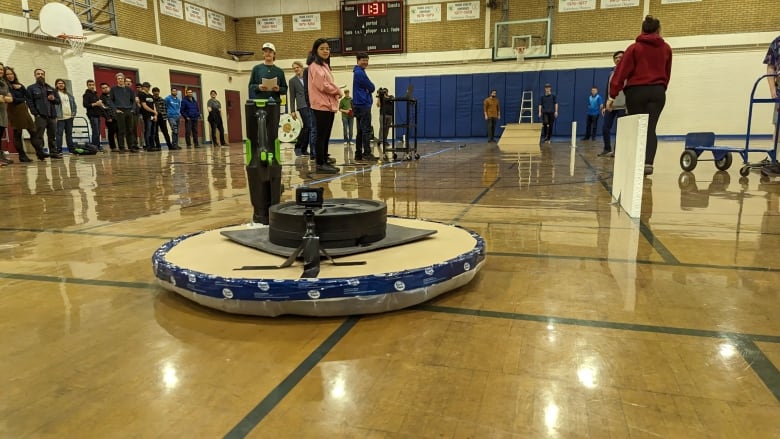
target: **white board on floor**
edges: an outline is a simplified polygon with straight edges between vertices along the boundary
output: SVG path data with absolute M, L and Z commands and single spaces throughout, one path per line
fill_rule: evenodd
M 633 218 L 640 217 L 643 190 L 644 170 L 644 163 L 648 122 L 648 114 L 640 114 L 618 118 L 617 133 L 615 147 L 612 193 L 613 198 L 619 201 L 621 207 Z

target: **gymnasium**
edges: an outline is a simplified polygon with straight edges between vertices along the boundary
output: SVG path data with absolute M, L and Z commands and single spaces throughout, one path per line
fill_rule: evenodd
M 181 120 L 179 147 L 124 154 L 109 149 L 105 121 L 100 123 L 101 152 L 83 156 L 66 147 L 62 157 L 20 162 L 10 125 L 1 142 L 10 164 L 0 167 L 0 298 L 0 438 L 710 438 L 780 438 L 780 181 L 762 170 L 775 156 L 775 111 L 764 62 L 769 46 L 780 34 L 770 2 L 759 0 L 479 0 L 469 1 L 227 0 L 0 0 L 0 59 L 29 90 L 36 69 L 44 69 L 48 85 L 61 78 L 78 103 L 73 132 L 76 143 L 90 137 L 81 97 L 88 79 L 114 86 L 118 72 L 140 86 L 147 82 L 164 96 L 190 89 L 200 108 L 194 148 L 186 148 Z M 321 189 L 325 199 L 369 200 L 385 206 L 389 221 L 423 220 L 472 233 L 484 247 L 468 281 L 427 300 L 379 311 L 349 310 L 321 316 L 291 312 L 255 316 L 201 303 L 160 281 L 157 254 L 168 244 L 203 232 L 253 226 L 246 157 L 248 84 L 268 42 L 288 82 L 319 37 L 329 40 L 333 82 L 351 91 L 357 51 L 368 52 L 367 77 L 398 99 L 387 146 L 382 146 L 376 95 L 371 105 L 374 162 L 356 162 L 353 142 L 336 114 L 328 148 L 339 172 L 325 175 L 290 143 L 280 144 L 282 203 L 295 201 L 297 188 Z M 584 140 L 589 96 L 593 87 L 604 99 L 615 53 L 633 44 L 647 15 L 657 18 L 673 56 L 653 173 L 641 175 L 640 141 L 630 142 L 637 114 L 622 118 L 611 135 L 616 157 L 602 156 L 601 116 L 596 140 Z M 559 104 L 550 143 L 543 142 L 537 107 L 548 83 Z M 213 143 L 206 104 L 212 89 L 221 103 L 225 146 Z M 500 106 L 495 142 L 489 142 L 483 103 L 494 89 Z M 425 252 L 396 250 L 384 269 L 446 251 L 438 245 Z M 225 253 L 208 246 L 187 255 L 195 264 L 219 266 Z M 319 281 L 353 269 L 321 262 Z M 242 246 L 230 254 L 253 266 L 251 251 Z M 310 294 L 312 310 L 326 301 Z

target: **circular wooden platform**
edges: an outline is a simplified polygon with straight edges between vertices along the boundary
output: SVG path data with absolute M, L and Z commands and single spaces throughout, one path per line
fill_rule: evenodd
M 267 270 L 234 270 L 241 266 L 281 265 L 285 258 L 262 252 L 236 243 L 221 235 L 221 231 L 248 228 L 242 225 L 191 234 L 174 239 L 158 249 L 152 258 L 155 275 L 162 286 L 202 305 L 230 313 L 269 316 L 287 314 L 326 316 L 378 313 L 400 309 L 418 304 L 468 283 L 485 262 L 485 242 L 478 234 L 459 227 L 428 221 L 388 217 L 388 223 L 409 227 L 436 230 L 436 234 L 417 242 L 355 255 L 340 257 L 337 261 L 365 261 L 366 265 L 350 266 L 335 266 L 323 258 L 319 277 L 315 279 L 299 279 L 303 269 L 299 262 L 285 269 Z

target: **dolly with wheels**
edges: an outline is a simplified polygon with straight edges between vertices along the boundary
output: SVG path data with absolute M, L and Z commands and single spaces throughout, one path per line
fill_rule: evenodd
M 680 158 L 680 165 L 683 170 L 690 172 L 697 166 L 698 161 L 704 160 L 699 157 L 703 152 L 708 151 L 712 152 L 714 162 L 717 169 L 724 171 L 730 168 L 733 162 L 732 153 L 742 153 L 742 149 L 715 145 L 715 134 L 711 132 L 686 133 L 685 142 L 685 148 Z
M 777 78 L 778 74 L 765 74 L 758 78 L 753 85 L 750 97 L 747 130 L 745 138 L 745 149 L 740 153 L 743 159 L 743 166 L 740 170 L 740 175 L 745 177 L 749 174 L 751 169 L 756 168 L 761 168 L 765 166 L 766 162 L 752 163 L 748 162 L 748 152 L 763 152 L 767 154 L 771 163 L 777 163 L 778 130 L 779 124 L 775 124 L 775 134 L 772 149 L 750 149 L 751 126 L 753 111 L 753 105 L 756 103 L 767 103 L 778 104 L 780 100 L 769 98 L 756 98 L 755 94 L 759 84 L 766 78 L 772 76 Z

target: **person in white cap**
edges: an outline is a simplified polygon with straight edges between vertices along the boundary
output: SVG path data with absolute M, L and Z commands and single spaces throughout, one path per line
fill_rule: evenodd
M 281 95 L 286 95 L 288 88 L 284 73 L 282 69 L 274 65 L 276 51 L 273 43 L 267 42 L 262 47 L 264 62 L 255 66 L 252 71 L 249 82 L 249 95 L 250 99 L 266 99 L 273 98 L 277 103 L 281 101 Z M 267 87 L 262 84 L 262 79 L 271 79 L 276 78 L 277 84 L 271 88 Z

